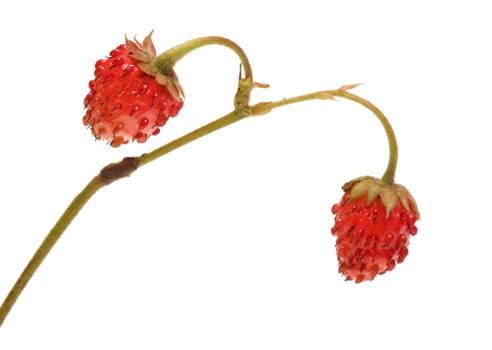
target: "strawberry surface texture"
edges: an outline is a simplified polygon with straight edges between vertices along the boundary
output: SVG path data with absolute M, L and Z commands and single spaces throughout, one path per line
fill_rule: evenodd
M 83 102 L 87 112 L 83 118 L 83 124 L 89 127 L 96 139 L 107 140 L 111 146 L 117 147 L 130 141 L 145 142 L 149 136 L 158 134 L 169 118 L 177 115 L 183 105 L 179 89 L 171 90 L 173 86 L 160 83 L 156 77 L 143 70 L 143 65 L 148 64 L 155 58 L 155 50 L 149 35 L 143 43 L 128 41 L 110 52 L 109 57 L 97 61 L 95 65 L 94 79 L 89 82 L 90 91 Z
M 415 201 L 406 188 L 397 184 L 388 185 L 377 179 L 369 177 L 363 177 L 347 183 L 343 188 L 345 192 L 342 197 L 341 201 L 332 207 L 332 212 L 335 216 L 335 223 L 331 231 L 336 238 L 336 250 L 339 266 L 339 272 L 348 280 L 352 280 L 358 283 L 372 280 L 379 274 L 383 274 L 394 269 L 396 265 L 403 262 L 408 254 L 409 239 L 417 233 L 415 222 L 420 218 Z

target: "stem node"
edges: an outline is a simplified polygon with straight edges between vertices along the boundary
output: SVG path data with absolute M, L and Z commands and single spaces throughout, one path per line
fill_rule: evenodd
M 107 185 L 111 183 L 124 177 L 130 176 L 138 167 L 140 161 L 140 157 L 126 157 L 119 162 L 110 164 L 104 167 L 100 172 L 100 176 L 104 184 Z

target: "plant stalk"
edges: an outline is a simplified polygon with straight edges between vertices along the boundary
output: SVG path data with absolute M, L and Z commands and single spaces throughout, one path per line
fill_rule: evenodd
M 393 182 L 397 161 L 398 150 L 395 135 L 388 120 L 378 108 L 368 101 L 347 91 L 347 86 L 334 90 L 320 91 L 272 102 L 262 102 L 245 109 L 238 107 L 233 111 L 216 120 L 209 123 L 150 152 L 137 157 L 128 157 L 117 163 L 110 164 L 102 169 L 73 200 L 43 241 L 17 280 L 0 308 L 0 328 L 13 306 L 29 281 L 63 233 L 82 208 L 97 191 L 117 180 L 129 176 L 140 167 L 160 158 L 164 155 L 202 137 L 248 117 L 266 114 L 276 108 L 300 102 L 311 100 L 321 100 L 332 99 L 336 96 L 347 99 L 362 105 L 375 114 L 382 124 L 386 132 L 390 148 L 390 155 L 388 165 L 382 180 L 388 183 Z

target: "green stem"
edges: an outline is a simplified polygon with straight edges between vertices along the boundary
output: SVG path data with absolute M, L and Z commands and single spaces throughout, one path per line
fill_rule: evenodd
M 381 111 L 369 102 L 348 92 L 346 88 L 341 88 L 336 90 L 321 91 L 285 99 L 274 102 L 262 102 L 245 109 L 238 108 L 222 117 L 164 145 L 149 153 L 145 153 L 139 157 L 133 157 L 125 158 L 118 163 L 110 164 L 102 169 L 100 173 L 90 181 L 82 191 L 74 199 L 70 204 L 41 244 L 23 271 L 0 307 L 0 326 L 2 325 L 12 307 L 33 275 L 66 229 L 82 208 L 99 189 L 117 180 L 128 176 L 140 167 L 151 162 L 176 149 L 202 137 L 248 117 L 262 115 L 267 113 L 276 108 L 304 101 L 317 99 L 326 100 L 338 96 L 351 100 L 364 106 L 373 112 L 382 123 L 386 131 L 390 145 L 390 161 L 382 180 L 392 184 L 395 171 L 397 158 L 397 148 L 395 136 L 388 121 Z
M 159 68 L 173 67 L 176 62 L 192 51 L 207 45 L 221 45 L 229 48 L 237 54 L 241 61 L 244 71 L 245 78 L 248 78 L 252 80 L 252 70 L 248 59 L 241 47 L 234 42 L 226 38 L 218 36 L 210 36 L 204 37 L 197 38 L 187 41 L 172 48 L 159 55 L 156 59 L 156 66 Z
M 160 147 L 149 153 L 145 153 L 140 157 L 139 166 L 140 167 L 151 162 L 172 151 L 191 142 L 234 123 L 241 120 L 251 115 L 245 115 L 235 110 L 218 119 L 207 124 L 187 134 L 172 141 L 165 145 Z
M 389 158 L 388 162 L 387 167 L 381 179 L 381 180 L 387 184 L 393 184 L 397 165 L 398 155 L 398 147 L 396 137 L 389 121 L 385 116 L 375 105 L 368 101 L 343 89 L 339 89 L 334 91 L 329 91 L 334 96 L 338 96 L 350 100 L 359 104 L 367 108 L 378 118 L 382 125 L 385 131 L 388 140 L 389 148 Z
M 9 312 L 23 290 L 31 278 L 62 234 L 85 204 L 99 189 L 105 185 L 100 176 L 95 176 L 86 186 L 73 200 L 41 244 L 19 277 L 4 301 L 0 308 L 0 326 L 2 325 Z
M 245 118 L 247 115 L 236 110 L 185 135 L 149 153 L 144 154 L 139 157 L 133 157 L 125 158 L 118 163 L 111 164 L 103 168 L 99 174 L 90 182 L 86 186 L 73 200 L 43 241 L 19 277 L 4 301 L 0 308 L 0 328 L 8 314 L 27 284 L 55 244 L 69 225 L 89 199 L 101 188 L 117 180 L 128 176 L 139 167 L 148 163 L 190 142 Z
M 170 49 L 161 54 L 155 59 L 154 64 L 157 69 L 162 72 L 166 72 L 175 65 L 176 62 L 192 51 L 207 45 L 219 45 L 227 47 L 236 53 L 241 62 L 241 72 L 244 72 L 244 78 L 240 74 L 238 89 L 234 100 L 236 109 L 244 110 L 248 106 L 250 98 L 251 92 L 255 85 L 253 79 L 252 69 L 248 58 L 242 48 L 234 42 L 226 38 L 218 36 L 208 36 L 189 40 Z

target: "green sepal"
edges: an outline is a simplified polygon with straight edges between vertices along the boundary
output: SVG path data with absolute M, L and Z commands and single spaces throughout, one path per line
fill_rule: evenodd
M 388 217 L 391 212 L 396 206 L 398 202 L 398 197 L 393 187 L 393 186 L 382 187 L 379 194 L 381 201 L 384 206 L 386 210 L 386 216 Z
M 415 200 L 408 190 L 403 186 L 401 185 L 395 185 L 398 186 L 398 187 L 396 191 L 402 205 L 407 212 L 413 211 L 417 218 L 418 219 L 420 218 L 420 214 Z
M 139 42 L 135 37 L 134 40 L 130 40 L 125 36 L 125 43 L 129 51 L 129 56 L 139 61 L 139 68 L 145 73 L 155 77 L 158 83 L 165 86 L 173 98 L 177 101 L 181 101 L 184 97 L 184 91 L 173 69 L 173 64 L 163 67 L 162 65 L 158 66 L 156 60 L 156 50 L 151 38 L 153 33 L 153 30 L 144 38 L 143 42 Z
M 404 186 L 397 184 L 388 184 L 377 178 L 369 176 L 363 176 L 354 179 L 344 184 L 341 188 L 346 192 L 350 192 L 349 200 L 353 200 L 358 198 L 363 195 L 367 195 L 367 205 L 369 205 L 379 197 L 385 209 L 387 218 L 391 212 L 397 205 L 399 201 L 406 212 L 414 212 L 418 219 L 420 215 L 415 200 Z
M 348 191 L 357 183 L 367 179 L 375 179 L 374 177 L 368 176 L 363 176 L 356 178 L 346 183 L 342 186 L 342 190 L 346 192 Z
M 382 188 L 380 184 L 376 183 L 375 183 L 371 186 L 369 186 L 367 195 L 368 199 L 367 204 L 369 205 L 379 196 L 381 189 Z
M 365 179 L 365 180 L 360 181 L 353 185 L 350 192 L 350 197 L 348 197 L 352 200 L 357 198 L 366 193 L 367 193 L 369 186 L 370 186 L 369 179 Z

